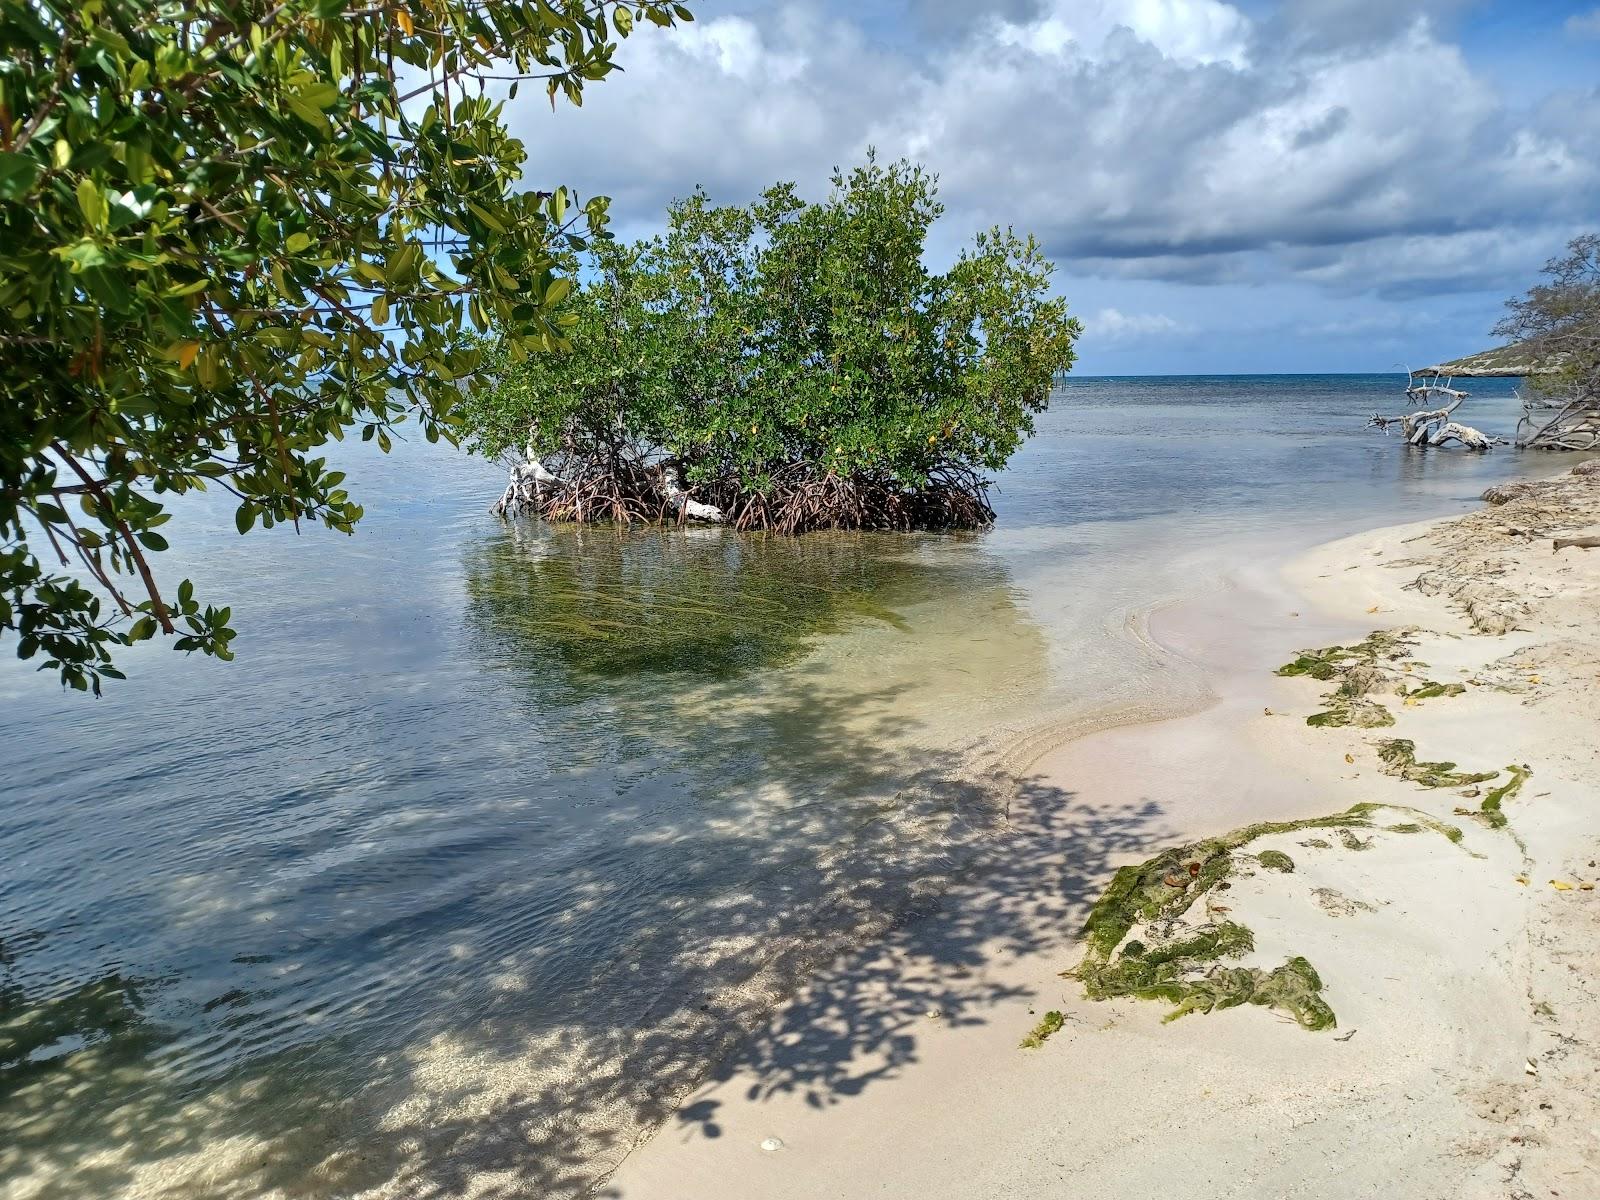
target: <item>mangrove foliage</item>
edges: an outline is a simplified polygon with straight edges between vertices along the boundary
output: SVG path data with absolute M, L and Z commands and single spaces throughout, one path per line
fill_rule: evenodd
M 478 334 L 497 329 L 501 354 L 516 357 L 566 348 L 574 320 L 560 305 L 570 285 L 564 258 L 606 232 L 606 201 L 526 186 L 525 152 L 488 80 L 537 80 L 541 102 L 571 101 L 614 69 L 618 45 L 640 22 L 669 26 L 691 14 L 667 0 L 438 0 L 416 7 L 328 0 L 6 0 L 0 21 L 0 633 L 72 688 L 98 691 L 117 647 L 164 635 L 176 649 L 230 658 L 231 609 L 159 580 L 172 495 L 208 488 L 232 497 L 237 529 L 314 521 L 348 533 L 363 511 L 318 449 L 351 433 L 387 449 L 397 424 L 411 419 L 425 438 L 456 437 L 458 406 L 489 378 Z
M 522 356 L 511 343 L 493 348 L 501 382 L 465 402 L 474 448 L 486 455 L 519 457 L 501 511 L 530 511 L 551 520 L 624 522 L 698 519 L 789 534 L 818 529 L 971 528 L 989 523 L 988 476 L 1006 465 L 1047 405 L 1053 379 L 1072 364 L 1079 325 L 1050 291 L 1052 269 L 1035 240 L 998 227 L 978 234 L 943 272 L 927 266 L 927 236 L 942 212 L 934 177 L 911 163 L 869 160 L 835 177 L 821 201 L 805 202 L 791 184 L 776 185 L 747 207 L 716 205 L 700 190 L 670 207 L 664 233 L 626 246 L 596 240 L 582 258 L 582 284 L 555 309 L 573 342 L 570 354 Z

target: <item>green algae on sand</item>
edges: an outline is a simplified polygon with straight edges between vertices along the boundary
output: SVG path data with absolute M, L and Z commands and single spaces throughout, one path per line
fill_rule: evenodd
M 1260 968 L 1222 965 L 1224 959 L 1239 957 L 1255 948 L 1251 930 L 1230 920 L 1199 928 L 1193 934 L 1150 948 L 1134 943 L 1113 961 L 1086 960 L 1077 973 L 1089 998 L 1097 1000 L 1125 997 L 1166 1001 L 1174 1006 L 1164 1019 L 1169 1022 L 1192 1012 L 1209 1012 L 1248 1003 L 1285 1011 L 1309 1031 L 1335 1027 L 1336 1016 L 1321 995 L 1322 981 L 1306 959 L 1297 955 L 1269 972 Z
M 1279 676 L 1306 676 L 1325 681 L 1344 674 L 1353 665 L 1374 666 L 1380 659 L 1387 662 L 1404 660 L 1407 651 L 1414 646 L 1414 628 L 1396 630 L 1375 630 L 1360 642 L 1347 646 L 1335 646 L 1300 651 L 1296 658 L 1276 671 Z
M 1167 1019 L 1250 1003 L 1285 1012 L 1310 1031 L 1335 1027 L 1336 1016 L 1321 995 L 1322 981 L 1307 959 L 1296 955 L 1272 970 L 1224 964 L 1254 949 L 1254 934 L 1235 921 L 1210 922 L 1177 932 L 1166 929 L 1208 892 L 1225 886 L 1234 866 L 1234 852 L 1262 837 L 1314 829 L 1337 829 L 1346 848 L 1366 848 L 1350 829 L 1375 829 L 1374 814 L 1387 808 L 1409 815 L 1414 829 L 1436 831 L 1453 843 L 1461 842 L 1462 830 L 1406 807 L 1364 802 L 1338 814 L 1294 821 L 1256 823 L 1223 835 L 1165 850 L 1145 862 L 1120 868 L 1090 914 L 1082 932 L 1086 950 L 1080 966 L 1064 974 L 1078 978 L 1091 1000 L 1125 997 L 1166 1001 L 1174 1006 Z M 1262 866 L 1283 871 L 1277 859 L 1294 866 L 1288 855 L 1268 849 L 1253 856 Z M 1124 938 L 1142 924 L 1150 941 Z
M 1062 1028 L 1064 1024 L 1064 1016 L 1060 1011 L 1052 1010 L 1045 1014 L 1034 1028 L 1020 1043 L 1020 1049 L 1038 1049 L 1046 1040 Z
M 1477 813 L 1468 813 L 1484 821 L 1491 828 L 1504 828 L 1509 821 L 1502 810 L 1505 801 L 1514 798 L 1520 791 L 1524 783 L 1532 774 L 1532 768 L 1524 764 L 1510 764 L 1505 770 L 1512 776 L 1505 784 L 1490 790 Z
M 1415 744 L 1411 739 L 1386 739 L 1378 745 L 1378 754 L 1385 772 L 1427 788 L 1462 787 L 1491 780 L 1497 777 L 1498 771 L 1471 773 L 1456 771 L 1457 763 L 1450 761 L 1418 761 Z
M 1419 701 L 1432 698 L 1457 696 L 1465 693 L 1466 689 L 1465 685 L 1460 683 L 1450 683 L 1428 682 L 1413 690 L 1401 693 L 1406 700 Z
M 1373 693 L 1391 690 L 1410 704 L 1433 698 L 1464 694 L 1465 685 L 1425 680 L 1409 690 L 1404 680 L 1427 665 L 1407 660 L 1407 653 L 1415 646 L 1414 629 L 1375 631 L 1356 644 L 1301 651 L 1296 658 L 1278 669 L 1276 674 L 1287 677 L 1306 676 L 1324 681 L 1338 680 L 1338 687 L 1323 695 L 1324 710 L 1307 716 L 1306 723 L 1314 727 L 1383 728 L 1396 723 L 1389 709 L 1372 698 Z

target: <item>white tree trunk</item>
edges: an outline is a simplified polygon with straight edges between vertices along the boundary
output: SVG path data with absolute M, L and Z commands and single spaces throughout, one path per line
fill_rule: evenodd
M 536 458 L 530 456 L 527 461 L 515 463 L 510 467 L 510 476 L 507 487 L 501 498 L 491 506 L 491 511 L 498 516 L 514 516 L 523 511 L 536 512 L 543 488 L 565 486 L 565 482 L 552 473 Z
M 1412 391 L 1448 392 L 1455 398 L 1442 408 L 1390 417 L 1374 415 L 1369 423 L 1379 428 L 1385 428 L 1393 424 L 1399 424 L 1407 442 L 1414 446 L 1441 446 L 1451 441 L 1459 442 L 1464 448 L 1477 451 L 1488 451 L 1500 440 L 1492 439 L 1476 429 L 1450 420 L 1451 415 L 1467 395 L 1444 388 L 1412 389 Z
M 669 470 L 663 470 L 661 476 L 662 483 L 669 502 L 673 509 L 689 519 L 704 521 L 712 523 L 723 523 L 726 519 L 721 509 L 692 499 L 677 483 Z

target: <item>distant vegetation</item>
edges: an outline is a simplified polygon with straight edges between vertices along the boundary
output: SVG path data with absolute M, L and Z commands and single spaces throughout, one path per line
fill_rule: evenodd
M 1516 446 L 1524 448 L 1587 450 L 1600 448 L 1600 234 L 1592 233 L 1572 239 L 1565 255 L 1549 260 L 1542 272 L 1548 279 L 1507 302 L 1509 314 L 1496 325 L 1494 334 L 1511 340 L 1505 345 L 1422 369 L 1417 375 L 1439 377 L 1519 377 L 1525 379 L 1524 412 L 1517 429 Z M 1440 394 L 1439 389 L 1419 385 L 1408 394 L 1431 398 Z M 1380 426 L 1406 418 L 1374 418 Z M 1454 409 L 1464 393 L 1452 392 Z
M 1508 301 L 1509 314 L 1495 328 L 1495 334 L 1516 340 L 1516 348 L 1540 365 L 1535 379 L 1542 392 L 1600 400 L 1600 233 L 1590 233 L 1571 240 L 1566 255 L 1549 260 L 1543 271 L 1548 281 L 1533 286 L 1525 295 Z
M 1591 233 L 1571 240 L 1566 255 L 1548 260 L 1542 272 L 1549 280 L 1506 302 L 1510 313 L 1496 325 L 1493 334 L 1510 340 L 1507 344 L 1428 367 L 1421 373 L 1465 377 L 1525 377 L 1542 390 L 1550 392 L 1583 392 L 1600 397 L 1600 234 Z
M 570 322 L 571 354 L 522 356 L 513 344 L 496 348 L 506 372 L 500 385 L 469 399 L 465 409 L 478 451 L 526 454 L 505 503 L 557 520 L 646 521 L 690 516 L 790 534 L 818 528 L 937 528 L 978 526 L 991 520 L 985 473 L 1002 468 L 1046 406 L 1053 377 L 1070 366 L 1079 326 L 1049 289 L 1052 267 L 1034 240 L 999 228 L 979 234 L 946 271 L 935 273 L 925 264 L 926 237 L 941 213 L 933 178 L 916 165 L 868 163 L 836 177 L 826 199 L 807 204 L 790 184 L 775 186 L 749 207 L 716 206 L 700 191 L 670 208 L 665 233 L 628 246 L 595 242 L 585 258 L 585 283 L 560 305 L 557 319 Z
M 1550 364 L 1542 360 L 1533 348 L 1516 342 L 1423 368 L 1418 374 L 1451 377 L 1505 377 L 1514 378 L 1535 376 L 1549 369 Z

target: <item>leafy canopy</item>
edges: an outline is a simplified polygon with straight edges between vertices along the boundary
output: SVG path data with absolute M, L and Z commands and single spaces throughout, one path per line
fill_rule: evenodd
M 483 385 L 485 363 L 474 332 L 494 327 L 509 359 L 569 345 L 560 257 L 605 234 L 606 201 L 579 202 L 568 190 L 515 192 L 526 157 L 486 79 L 538 79 L 551 99 L 581 103 L 582 86 L 611 72 L 617 43 L 641 19 L 667 26 L 691 14 L 664 0 L 0 0 L 0 631 L 76 689 L 98 688 L 115 647 L 170 633 L 177 649 L 229 657 L 229 609 L 202 605 L 186 580 L 172 593 L 159 590 L 149 556 L 164 550 L 167 496 L 217 486 L 238 497 L 237 529 L 312 518 L 348 532 L 362 512 L 315 450 L 352 429 L 387 449 L 394 426 L 411 415 L 429 439 L 453 435 L 460 398 Z
M 934 178 L 915 165 L 870 161 L 846 174 L 836 173 L 827 199 L 805 204 L 790 184 L 777 185 L 748 207 L 717 207 L 700 191 L 670 207 L 665 233 L 632 245 L 594 244 L 587 253 L 586 282 L 561 308 L 572 323 L 573 352 L 509 363 L 501 385 L 476 394 L 465 406 L 476 449 L 491 456 L 522 446 L 575 488 L 603 475 L 616 502 L 593 507 L 592 515 L 625 518 L 661 512 L 660 497 L 648 491 L 651 464 L 665 465 L 701 496 L 729 510 L 743 524 L 789 529 L 877 523 L 875 511 L 845 512 L 845 499 L 818 482 L 844 480 L 894 493 L 983 486 L 976 473 L 1000 469 L 1031 431 L 1056 374 L 1070 367 L 1079 325 L 1048 289 L 1052 269 L 1034 239 L 996 228 L 978 235 L 946 272 L 934 273 L 925 265 L 926 236 L 942 212 Z
M 1549 259 L 1542 271 L 1549 281 L 1534 285 L 1524 296 L 1507 301 L 1508 315 L 1495 327 L 1495 334 L 1517 341 L 1533 360 L 1549 364 L 1550 370 L 1532 381 L 1541 391 L 1575 400 L 1600 400 L 1600 233 L 1589 233 L 1572 239 L 1564 256 Z

